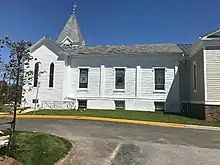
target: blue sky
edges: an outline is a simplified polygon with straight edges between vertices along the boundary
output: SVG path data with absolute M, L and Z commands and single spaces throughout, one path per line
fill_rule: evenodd
M 87 45 L 137 44 L 150 43 L 192 43 L 201 35 L 219 27 L 220 27 L 220 22 L 219 20 L 220 12 L 219 8 L 220 4 L 220 0 L 213 0 L 209 1 L 205 0 L 186 0 L 182 1 L 174 0 L 138 0 L 134 1 L 122 0 L 77 0 L 77 15 L 83 35 Z M 9 35 L 14 40 L 26 39 L 33 42 L 44 36 L 48 36 L 55 40 L 59 33 L 71 14 L 73 0 L 16 0 L 7 0 L 5 1 L 1 1 L 0 10 L 0 14 L 1 18 L 0 23 L 0 38 L 5 35 Z

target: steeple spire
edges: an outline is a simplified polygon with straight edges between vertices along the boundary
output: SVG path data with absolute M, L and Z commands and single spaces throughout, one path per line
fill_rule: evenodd
M 73 4 L 73 12 L 75 15 L 75 13 L 77 6 L 75 1 Z
M 80 29 L 76 16 L 76 10 L 77 6 L 75 2 L 72 11 L 72 13 L 69 19 L 62 30 L 58 37 L 57 41 L 55 41 L 61 45 L 77 45 L 81 46 L 85 45 L 85 43 L 81 32 Z

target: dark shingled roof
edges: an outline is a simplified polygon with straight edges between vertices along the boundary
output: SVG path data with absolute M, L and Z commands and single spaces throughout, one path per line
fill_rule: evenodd
M 72 40 L 73 44 L 82 45 L 82 44 L 84 41 L 82 34 L 80 30 L 79 24 L 78 24 L 75 11 L 74 10 L 69 19 L 60 33 L 56 42 L 60 44 L 66 37 L 68 37 Z
M 180 49 L 185 53 L 186 53 L 191 49 L 192 45 L 193 44 L 177 44 Z
M 63 47 L 67 52 L 68 53 L 72 55 L 88 54 L 109 54 L 107 55 L 114 54 L 129 54 L 148 53 L 176 53 L 181 53 L 183 52 L 179 47 L 177 44 L 143 44 L 141 45 L 117 45 L 107 46 L 109 45 L 103 46 L 85 46 L 73 47 L 69 46 Z

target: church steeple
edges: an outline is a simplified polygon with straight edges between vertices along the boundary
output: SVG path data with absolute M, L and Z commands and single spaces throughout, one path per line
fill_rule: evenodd
M 74 4 L 74 7 L 71 15 L 69 19 L 62 30 L 58 37 L 57 41 L 55 41 L 61 45 L 77 45 L 81 46 L 85 45 L 85 43 L 81 32 L 80 29 L 76 16 L 76 4 Z

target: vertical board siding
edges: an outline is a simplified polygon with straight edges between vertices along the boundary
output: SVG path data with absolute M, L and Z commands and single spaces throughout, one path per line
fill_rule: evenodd
M 206 72 L 207 90 L 207 101 L 212 102 L 216 101 L 220 101 L 220 66 L 220 50 L 205 50 L 206 54 Z

